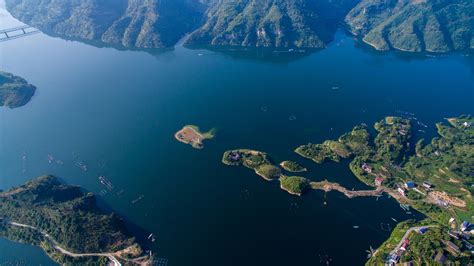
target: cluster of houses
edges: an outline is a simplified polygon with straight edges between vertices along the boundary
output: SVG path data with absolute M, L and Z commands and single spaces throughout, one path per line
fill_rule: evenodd
M 458 231 L 452 230 L 448 232 L 449 236 L 461 242 L 463 245 L 461 248 L 457 245 L 451 241 L 445 241 L 445 249 L 454 255 L 457 255 L 461 253 L 463 246 L 472 254 L 474 254 L 474 246 L 469 240 L 474 234 L 474 225 L 473 225 L 466 221 L 464 221 L 460 226 Z M 402 264 L 397 264 L 404 253 L 409 248 L 410 242 L 407 237 L 403 242 L 399 249 L 389 255 L 388 260 L 388 265 L 414 265 L 413 262 L 405 262 Z M 439 249 L 434 255 L 432 259 L 440 265 L 445 265 L 447 258 L 445 251 L 443 249 Z M 424 235 L 429 229 L 425 227 L 421 227 L 417 232 Z M 449 224 L 454 223 L 454 218 L 450 218 Z
M 397 190 L 401 195 L 406 196 L 406 191 L 412 189 L 413 189 L 422 194 L 426 194 L 417 189 L 417 186 L 415 182 L 413 181 L 408 181 L 403 184 L 403 186 L 398 186 Z M 422 183 L 422 187 L 427 191 L 428 191 L 432 190 L 434 186 L 430 183 L 426 181 L 425 181 Z
M 363 163 L 361 167 L 365 173 L 366 172 L 368 174 L 372 174 L 373 172 L 373 167 L 366 163 Z M 384 178 L 382 176 L 378 175 L 377 174 L 374 180 L 374 183 L 377 187 L 381 186 L 384 180 Z
M 467 221 L 463 221 L 459 227 L 459 230 L 451 230 L 448 232 L 449 236 L 457 240 L 459 240 L 463 243 L 467 250 L 469 250 L 473 255 L 474 253 L 474 245 L 469 242 L 471 241 L 469 241 L 474 234 L 474 226 L 468 222 Z M 452 243 L 451 244 L 447 243 L 448 247 L 450 247 L 452 251 L 456 253 L 460 253 L 460 248 L 456 246 L 456 245 Z M 449 224 L 454 225 L 455 225 L 454 217 L 449 220 Z
M 408 134 L 409 126 L 407 125 L 401 125 L 399 129 L 397 129 L 397 133 L 401 135 L 406 136 Z
M 388 265 L 397 265 L 397 264 L 405 251 L 406 252 L 410 244 L 410 242 L 409 238 L 405 238 L 402 244 L 399 249 L 389 255 L 388 260 Z M 423 234 L 425 234 L 428 230 L 428 228 L 424 227 L 423 227 L 418 230 L 418 233 Z M 413 262 L 406 262 L 401 265 L 413 265 Z

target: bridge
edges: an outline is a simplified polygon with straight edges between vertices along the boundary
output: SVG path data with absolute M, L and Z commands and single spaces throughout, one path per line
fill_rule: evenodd
M 17 27 L 1 30 L 0 31 L 0 42 L 2 42 L 10 40 L 27 36 L 35 34 L 40 32 L 39 30 L 28 25 L 23 25 Z

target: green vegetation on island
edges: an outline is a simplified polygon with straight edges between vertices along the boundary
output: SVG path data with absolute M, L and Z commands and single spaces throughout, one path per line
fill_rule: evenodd
M 378 50 L 387 50 L 394 49 L 411 52 L 436 52 L 436 53 L 470 49 L 474 48 L 474 2 L 470 0 L 415 0 L 411 1 L 381 0 L 363 0 L 346 15 L 345 22 L 349 30 L 354 34 L 361 37 L 364 41 Z
M 268 157 L 266 153 L 258 151 L 246 149 L 240 149 L 234 150 L 226 151 L 223 156 L 222 162 L 227 165 L 238 166 L 242 165 L 248 168 L 253 169 L 256 173 L 262 177 L 267 180 L 272 180 L 279 177 L 281 174 L 281 169 L 273 164 Z
M 236 150 L 229 150 L 224 153 L 222 161 L 224 164 L 236 166 L 242 165 L 246 167 L 254 170 L 261 165 L 270 164 L 269 160 L 266 153 L 258 151 L 247 149 L 238 149 Z
M 338 191 L 350 198 L 365 196 L 376 196 L 387 193 L 406 207 L 410 206 L 428 217 L 420 222 L 407 221 L 400 223 L 386 242 L 374 252 L 371 252 L 367 265 L 379 265 L 391 263 L 413 262 L 418 265 L 451 262 L 461 265 L 472 261 L 472 252 L 474 245 L 474 239 L 470 235 L 474 233 L 474 226 L 470 225 L 474 212 L 474 201 L 472 197 L 474 181 L 474 118 L 467 116 L 447 119 L 448 125 L 441 123 L 437 124 L 439 136 L 433 139 L 430 144 L 424 145 L 422 140 L 418 141 L 414 153 L 410 147 L 414 121 L 420 126 L 427 127 L 414 117 L 405 118 L 389 116 L 373 125 L 377 132 L 372 144 L 366 125 L 356 126 L 351 132 L 333 140 L 326 141 L 322 144 L 311 144 L 300 146 L 295 152 L 320 164 L 329 159 L 338 161 L 342 158 L 352 158 L 350 169 L 358 179 L 376 189 L 355 191 L 349 190 L 338 184 L 327 181 L 313 182 L 303 177 L 282 175 L 279 168 L 274 166 L 266 153 L 249 150 L 233 150 L 224 153 L 223 162 L 228 165 L 242 165 L 251 169 L 267 173 L 267 177 L 280 175 L 280 187 L 291 194 L 300 195 L 309 190 Z
M 368 143 L 369 135 L 366 126 L 362 125 L 354 128 L 351 133 L 346 134 L 342 136 L 337 140 L 328 140 L 321 144 L 314 144 L 310 143 L 299 147 L 294 151 L 304 157 L 312 160 L 318 163 L 322 163 L 328 160 L 339 162 L 343 158 L 348 158 L 356 154 L 360 154 L 369 151 Z
M 283 169 L 289 172 L 293 172 L 295 173 L 300 172 L 304 172 L 308 170 L 296 162 L 287 160 L 288 161 L 283 161 L 280 165 Z
M 0 71 L 0 106 L 5 106 L 11 108 L 15 108 L 23 106 L 29 102 L 33 96 L 36 90 L 36 87 L 30 84 L 24 79 L 9 73 Z
M 289 176 L 281 175 L 280 180 L 280 188 L 284 190 L 291 194 L 300 196 L 311 188 L 310 184 L 310 180 L 306 178 L 298 176 Z
M 123 262 L 145 262 L 149 260 L 149 256 L 139 257 L 144 255 L 142 250 L 133 237 L 126 229 L 122 219 L 115 214 L 106 212 L 98 208 L 95 196 L 91 193 L 85 192 L 79 187 L 62 184 L 58 179 L 52 176 L 43 176 L 5 192 L 0 193 L 0 235 L 12 240 L 39 246 L 53 259 L 59 263 L 72 264 L 93 264 L 103 260 L 105 256 L 71 256 L 67 253 L 82 254 L 86 253 L 102 254 L 106 253 Z
M 270 164 L 263 164 L 255 169 L 256 173 L 261 176 L 265 179 L 270 180 L 277 178 L 279 178 L 282 173 L 280 168 L 274 165 Z

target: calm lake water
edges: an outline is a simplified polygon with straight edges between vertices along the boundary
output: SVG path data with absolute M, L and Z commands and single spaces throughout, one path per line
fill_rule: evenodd
M 317 165 L 294 154 L 293 150 L 299 145 L 337 137 L 359 123 L 372 124 L 387 115 L 397 115 L 400 110 L 415 113 L 418 119 L 429 126 L 425 133 L 417 132 L 416 137 L 430 138 L 436 134 L 434 124 L 446 117 L 474 112 L 474 58 L 460 54 L 438 57 L 411 57 L 394 53 L 377 53 L 357 44 L 342 31 L 327 49 L 302 56 L 284 54 L 272 55 L 214 52 L 206 50 L 191 50 L 180 47 L 158 54 L 102 48 L 39 34 L 0 44 L 0 69 L 25 78 L 39 89 L 29 105 L 16 109 L 0 108 L 0 189 L 7 190 L 41 174 L 54 174 L 71 184 L 77 184 L 98 194 L 103 188 L 96 177 L 104 173 L 117 188 L 102 198 L 108 205 L 143 229 L 156 235 L 158 240 L 150 247 L 158 256 L 169 260 L 169 265 L 322 265 L 360 265 L 365 263 L 369 246 L 377 247 L 390 235 L 385 226 L 414 217 L 403 212 L 396 201 L 387 197 L 348 199 L 338 193 L 312 192 L 302 197 L 292 196 L 279 189 L 278 184 L 265 181 L 248 169 L 227 167 L 220 162 L 223 151 L 234 148 L 250 148 L 268 152 L 276 162 L 288 159 L 298 161 L 310 170 L 304 175 L 313 180 L 330 179 L 351 188 L 366 188 L 351 175 L 346 162 Z M 37 248 L 0 240 L 0 265 L 20 260 L 32 265 L 53 263 Z M 185 124 L 197 124 L 203 129 L 217 128 L 216 139 L 206 142 L 204 150 L 196 150 L 175 140 L 173 134 Z M 4 11 L 0 11 L 1 28 L 19 24 Z M 84 172 L 74 165 L 79 159 L 89 166 L 89 172 Z M 63 165 L 47 163 L 49 154 L 62 161 Z M 145 197 L 135 205 L 130 202 L 141 195 Z M 123 189 L 122 197 L 115 194 Z

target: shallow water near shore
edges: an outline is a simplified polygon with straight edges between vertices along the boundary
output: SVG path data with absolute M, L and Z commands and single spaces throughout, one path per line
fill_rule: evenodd
M 336 192 L 313 191 L 301 197 L 293 196 L 279 189 L 278 183 L 265 181 L 248 169 L 222 165 L 221 156 L 228 149 L 249 148 L 268 152 L 275 162 L 294 159 L 309 170 L 301 174 L 316 181 L 327 179 L 355 189 L 367 188 L 351 175 L 347 161 L 318 165 L 292 152 L 299 145 L 337 137 L 361 122 L 370 125 L 386 116 L 410 112 L 429 127 L 415 127 L 415 138 L 430 138 L 436 135 L 434 123 L 451 116 L 474 112 L 474 65 L 472 57 L 460 54 L 438 57 L 399 56 L 395 53 L 375 53 L 356 45 L 352 38 L 340 31 L 327 49 L 308 54 L 282 57 L 252 56 L 182 48 L 158 54 L 101 48 L 39 34 L 0 44 L 0 69 L 22 77 L 39 88 L 29 105 L 16 109 L 0 108 L 0 189 L 7 190 L 41 174 L 54 174 L 71 184 L 76 184 L 98 194 L 103 188 L 97 177 L 104 174 L 116 188 L 102 198 L 110 207 L 145 230 L 156 234 L 157 242 L 148 244 L 157 256 L 168 259 L 170 265 L 318 265 L 362 265 L 367 259 L 366 249 L 378 247 L 389 235 L 396 222 L 411 218 L 422 219 L 420 214 L 407 215 L 396 201 L 385 196 L 349 199 Z M 52 263 L 39 249 L 0 239 L 0 265 L 22 259 L 29 265 L 46 265 Z M 174 133 L 187 124 L 197 125 L 204 131 L 217 128 L 216 138 L 204 142 L 204 149 L 198 150 L 175 140 Z M 0 23 L 6 27 L 19 23 L 2 11 Z M 76 166 L 79 160 L 89 167 L 86 173 Z M 48 154 L 54 157 L 53 163 L 48 163 Z

